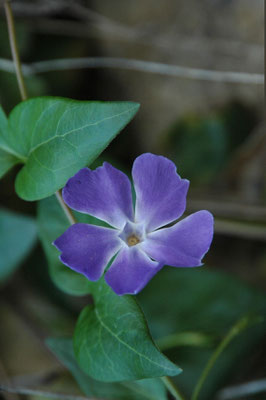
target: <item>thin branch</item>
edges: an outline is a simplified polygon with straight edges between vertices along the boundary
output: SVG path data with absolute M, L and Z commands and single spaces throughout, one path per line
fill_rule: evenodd
M 162 352 L 176 347 L 190 346 L 201 347 L 207 347 L 214 343 L 214 338 L 209 335 L 204 334 L 199 332 L 192 332 L 186 331 L 188 332 L 182 332 L 169 335 L 163 337 L 157 340 L 156 339 L 156 344 Z
M 55 194 L 57 198 L 58 201 L 71 225 L 76 224 L 74 223 L 78 223 L 77 222 L 71 211 L 65 203 L 59 190 Z
M 179 390 L 170 377 L 169 377 L 166 376 L 161 378 L 162 382 L 164 383 L 166 387 L 176 400 L 185 400 L 185 399 L 182 394 L 181 394 Z
M 233 327 L 229 330 L 227 334 L 217 347 L 209 359 L 199 378 L 199 379 L 192 394 L 191 400 L 197 400 L 200 392 L 209 374 L 220 355 L 236 336 L 243 332 L 246 329 L 253 324 L 258 323 L 263 321 L 262 317 L 256 316 L 258 317 L 252 317 L 246 316 L 237 321 L 237 323 L 233 325 Z
M 19 87 L 22 100 L 27 100 L 27 95 L 26 88 L 19 55 L 16 36 L 14 21 L 12 10 L 9 3 L 9 0 L 5 0 L 4 4 L 6 15 L 7 22 L 8 26 L 9 37 L 12 54 L 13 59 L 12 66 L 15 69 L 17 80 Z M 70 223 L 70 224 L 74 224 L 76 221 L 69 208 L 65 204 L 63 200 L 59 191 L 55 193 L 58 200 Z
M 150 73 L 189 79 L 210 81 L 224 83 L 237 83 L 263 85 L 264 81 L 264 75 L 262 74 L 227 71 L 207 70 L 167 64 L 155 62 L 124 58 L 104 57 L 87 57 L 82 58 L 75 58 L 57 59 L 38 62 L 30 64 L 24 64 L 22 68 L 24 75 L 30 75 L 54 71 L 58 71 L 76 69 L 99 68 L 111 68 L 131 70 Z M 8 60 L 0 58 L 0 70 L 8 72 L 14 72 L 14 69 L 12 65 Z
M 59 378 L 62 373 L 63 370 L 60 365 L 60 367 L 56 366 L 46 370 L 38 372 L 25 374 L 21 375 L 17 375 L 10 378 L 9 386 L 37 386 L 41 386 L 46 385 L 54 381 Z
M 181 34 L 157 34 L 158 28 L 157 24 L 141 27 L 143 26 L 133 27 L 108 17 L 77 2 L 62 0 L 41 2 L 36 0 L 35 4 L 31 4 L 13 1 L 13 11 L 15 15 L 27 17 L 30 16 L 40 16 L 52 14 L 55 12 L 63 11 L 71 17 L 71 20 L 38 19 L 37 21 L 30 19 L 27 22 L 27 26 L 32 26 L 39 31 L 48 33 L 76 36 L 90 36 L 93 30 L 94 34 L 101 33 L 106 34 L 106 39 L 116 39 L 124 41 L 130 41 L 142 44 L 150 44 L 157 47 L 167 48 L 173 52 L 173 45 L 183 48 L 188 48 L 194 51 L 200 50 L 202 53 L 202 47 L 206 47 L 207 51 L 214 50 L 228 51 L 235 56 L 242 50 L 243 55 L 252 52 L 254 56 L 263 55 L 263 46 L 259 44 L 242 42 L 230 38 L 226 40 L 214 37 L 195 36 L 193 37 Z M 73 14 L 80 21 L 72 21 Z M 86 24 L 89 20 L 90 24 Z M 85 23 L 80 22 L 85 20 Z
M 252 240 L 256 240 L 265 241 L 266 239 L 266 230 L 265 225 L 258 225 L 232 221 L 221 220 L 216 218 L 215 221 L 215 233 L 226 235 L 239 237 Z
M 57 393 L 32 389 L 24 387 L 12 387 L 5 385 L 0 384 L 0 394 L 2 390 L 2 392 L 15 393 L 20 395 L 33 396 L 40 396 L 53 399 L 68 400 L 101 400 L 98 398 L 94 397 L 87 398 L 89 397 L 82 396 L 78 396 L 61 393 Z
M 213 213 L 217 217 L 235 219 L 241 219 L 241 221 L 250 221 L 262 223 L 264 220 L 266 224 L 266 206 L 259 205 L 246 204 L 243 202 L 228 201 L 228 199 L 221 199 L 217 200 L 213 198 L 208 198 L 196 199 L 196 194 L 194 194 L 194 198 L 189 199 L 187 209 L 188 210 L 193 212 L 202 209 L 206 209 Z
M 265 392 L 266 392 L 266 379 L 258 379 L 260 380 L 256 380 L 241 384 L 224 388 L 218 393 L 217 400 L 229 400 L 246 397 L 246 396 L 250 396 Z
M 19 88 L 22 100 L 26 100 L 27 96 L 26 88 L 22 72 L 20 59 L 19 56 L 16 36 L 13 16 L 12 12 L 11 7 L 8 0 L 6 0 L 4 4 L 5 11 L 8 28 L 10 45 L 13 59 L 15 65 L 15 69 Z

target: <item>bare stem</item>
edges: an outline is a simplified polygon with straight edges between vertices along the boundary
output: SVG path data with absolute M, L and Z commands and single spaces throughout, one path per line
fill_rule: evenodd
M 28 96 L 27 97 L 27 93 L 24 79 L 22 71 L 20 58 L 19 55 L 16 36 L 14 20 L 12 11 L 9 0 L 5 0 L 4 5 L 6 16 L 8 28 L 9 38 L 10 44 L 13 60 L 15 67 L 16 75 L 19 88 L 22 100 L 26 100 Z M 72 213 L 63 200 L 60 192 L 58 190 L 55 194 L 59 202 L 59 203 L 68 219 L 71 224 L 75 224 L 76 221 Z
M 78 396 L 60 393 L 56 393 L 39 390 L 21 387 L 12 387 L 1 384 L 0 385 L 0 393 L 2 392 L 15 393 L 19 395 L 34 396 L 39 396 L 52 399 L 69 400 L 95 400 L 97 399 L 96 398 L 90 398 L 82 396 Z M 97 398 L 98 400 L 100 400 L 101 399 Z
M 205 381 L 214 365 L 219 357 L 223 351 L 235 337 L 252 324 L 262 322 L 262 318 L 259 316 L 254 317 L 245 316 L 236 322 L 236 324 L 232 327 L 224 338 L 220 343 L 211 356 L 202 372 L 193 392 L 191 400 L 197 400 L 200 392 Z
M 185 400 L 183 396 L 180 392 L 176 385 L 173 382 L 170 377 L 165 377 L 167 376 L 161 378 L 166 387 L 169 391 L 174 397 L 177 400 Z
M 65 214 L 71 225 L 75 224 L 77 222 L 73 215 L 71 211 L 68 207 L 64 202 L 61 194 L 60 191 L 57 191 L 55 194 L 59 203 L 63 210 Z
M 20 58 L 19 56 L 16 35 L 14 21 L 12 10 L 10 5 L 9 0 L 6 0 L 4 4 L 8 28 L 9 38 L 12 55 L 13 60 L 15 65 L 16 74 L 19 88 L 22 100 L 26 100 L 27 98 L 27 93 L 21 66 Z

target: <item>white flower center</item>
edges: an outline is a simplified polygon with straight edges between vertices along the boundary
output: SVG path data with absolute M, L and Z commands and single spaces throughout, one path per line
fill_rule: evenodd
M 144 225 L 141 223 L 135 223 L 128 221 L 119 235 L 119 238 L 130 247 L 134 246 L 138 244 L 144 240 L 146 236 L 145 233 Z

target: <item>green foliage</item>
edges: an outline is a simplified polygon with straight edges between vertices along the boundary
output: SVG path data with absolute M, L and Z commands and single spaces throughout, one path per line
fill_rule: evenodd
M 0 238 L 1 236 L 0 245 L 0 283 L 6 281 L 30 251 L 36 239 L 36 226 L 33 219 L 29 217 L 11 212 L 0 208 Z
M 231 103 L 219 111 L 206 116 L 198 114 L 188 114 L 179 119 L 169 130 L 164 136 L 163 143 L 164 150 L 177 165 L 179 173 L 184 177 L 188 177 L 191 182 L 198 184 L 207 184 L 216 179 L 217 175 L 226 165 L 232 154 L 245 139 L 255 125 L 255 120 L 250 110 L 237 103 Z
M 0 148 L 16 158 L 16 162 L 21 162 L 25 164 L 17 176 L 15 185 L 18 196 L 26 200 L 38 200 L 49 196 L 62 187 L 70 177 L 74 175 L 78 170 L 94 161 L 98 156 L 133 117 L 138 109 L 139 105 L 131 102 L 103 102 L 77 101 L 68 99 L 51 97 L 32 98 L 19 104 L 10 112 L 8 127 L 2 113 L 1 119 L 5 121 L 0 133 Z
M 168 360 L 157 348 L 153 342 L 149 332 L 145 318 L 134 297 L 130 296 L 118 296 L 110 289 L 103 279 L 92 287 L 94 305 L 88 305 L 82 312 L 77 323 L 74 336 L 74 349 L 79 364 L 84 371 L 93 378 L 106 382 L 111 382 L 127 380 L 133 380 L 157 377 L 167 375 L 169 376 L 178 375 L 181 371 L 178 367 Z
M 266 315 L 266 298 L 264 294 L 225 274 L 205 268 L 187 269 L 180 269 L 165 267 L 140 294 L 138 298 L 148 320 L 152 335 L 156 339 L 160 339 L 157 343 L 164 343 L 163 337 L 180 333 L 195 331 L 208 335 L 214 339 L 212 346 L 205 347 L 185 346 L 169 349 L 166 353 L 173 360 L 177 360 L 184 371 L 177 379 L 178 386 L 189 396 L 193 388 L 191 382 L 196 383 L 202 372 L 216 345 L 234 324 L 240 319 L 248 314 L 255 315 Z M 214 391 L 223 384 L 226 378 L 234 373 L 239 366 L 249 373 L 249 365 L 244 362 L 249 353 L 258 346 L 259 342 L 265 334 L 266 324 L 262 323 L 251 327 L 247 331 L 240 334 L 230 345 L 230 349 L 226 349 L 220 357 L 210 374 L 204 385 L 200 399 L 205 400 L 213 399 Z
M 8 121 L 0 105 L 0 178 L 10 169 L 19 162 L 19 159 L 11 152 L 13 151 L 9 149 L 5 139 L 6 138 L 8 137 Z
M 99 382 L 86 375 L 79 367 L 75 358 L 73 348 L 72 339 L 54 338 L 49 338 L 46 342 L 48 346 L 57 357 L 73 375 L 83 392 L 88 396 L 93 396 L 105 399 L 134 400 L 166 400 L 167 398 L 165 387 L 159 379 L 147 379 L 134 382 L 108 383 Z

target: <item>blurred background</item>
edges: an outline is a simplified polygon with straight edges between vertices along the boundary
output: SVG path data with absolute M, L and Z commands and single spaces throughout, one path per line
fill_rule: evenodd
M 246 315 L 265 315 L 266 307 L 266 142 L 263 95 L 263 0 L 145 0 L 75 0 L 19 1 L 13 0 L 11 4 L 14 13 L 20 53 L 30 96 L 50 95 L 85 100 L 131 100 L 142 104 L 139 113 L 102 155 L 95 165 L 105 160 L 129 173 L 134 157 L 146 151 L 167 156 L 175 162 L 181 176 L 191 181 L 186 214 L 205 208 L 215 215 L 215 237 L 204 268 L 189 271 L 166 268 L 144 290 L 139 297 L 153 335 L 167 355 L 185 370 L 175 381 L 188 397 L 207 361 L 219 342 L 238 319 Z M 64 368 L 44 344 L 44 339 L 49 336 L 71 336 L 78 313 L 89 299 L 66 295 L 57 288 L 49 276 L 46 258 L 39 241 L 35 220 L 37 204 L 21 201 L 14 192 L 15 168 L 1 180 L 0 187 L 0 297 L 0 382 L 19 388 L 31 388 L 34 392 L 26 394 L 29 399 L 41 398 L 36 390 L 42 390 L 42 396 L 56 392 L 78 395 L 82 393 L 68 371 L 70 365 L 63 359 Z M 265 323 L 254 324 L 232 342 L 217 362 L 202 390 L 201 400 L 224 399 L 263 399 L 266 395 L 266 346 Z M 21 100 L 12 64 L 5 16 L 0 8 L 0 102 L 7 113 Z M 0 392 L 0 396 L 8 400 L 23 398 L 17 389 L 17 393 Z M 97 398 L 132 399 L 128 394 L 113 395 L 110 388 L 110 392 Z M 252 394 L 241 394 L 241 384 L 254 382 Z M 183 332 L 192 332 L 195 338 L 182 340 Z M 89 390 L 76 377 L 83 392 L 89 396 Z M 4 272 L 8 263 L 13 274 Z

